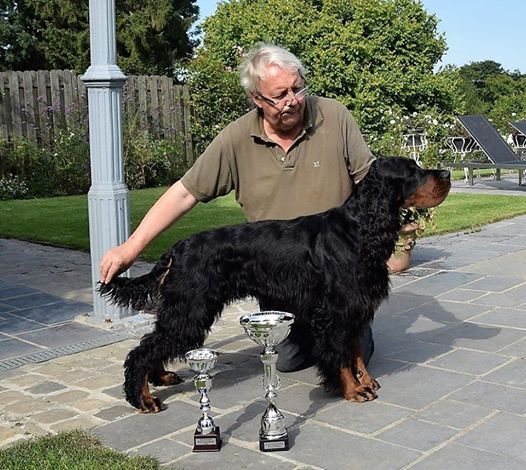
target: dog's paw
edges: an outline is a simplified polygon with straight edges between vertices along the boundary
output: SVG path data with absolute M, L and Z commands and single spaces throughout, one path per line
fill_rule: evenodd
M 158 413 L 168 408 L 159 398 L 152 396 L 148 397 L 141 397 L 141 404 L 139 410 L 142 413 Z
M 163 374 L 157 377 L 153 377 L 150 381 L 154 386 L 163 386 L 176 385 L 185 381 L 175 373 L 170 371 L 168 371 Z
M 348 390 L 344 391 L 343 396 L 347 401 L 358 402 L 360 403 L 374 400 L 379 397 L 377 395 L 371 388 L 361 385 Z
M 373 391 L 375 391 L 381 388 L 381 387 L 377 380 L 367 374 L 368 375 L 363 375 L 358 377 L 358 379 L 361 385 L 372 390 Z

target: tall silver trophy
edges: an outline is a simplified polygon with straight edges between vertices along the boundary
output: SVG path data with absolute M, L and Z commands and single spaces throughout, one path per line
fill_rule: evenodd
M 278 357 L 275 347 L 280 343 L 285 340 L 294 321 L 294 314 L 277 311 L 265 311 L 245 315 L 240 318 L 240 322 L 249 337 L 264 349 L 260 356 L 264 366 L 263 383 L 266 393 L 267 407 L 261 419 L 261 426 L 259 436 L 260 451 L 282 451 L 289 450 L 288 432 L 284 424 L 284 417 L 275 404 L 280 383 L 279 376 L 276 369 L 276 364 Z
M 212 387 L 212 380 L 209 373 L 215 366 L 219 353 L 209 349 L 204 348 L 189 351 L 184 355 L 188 366 L 197 374 L 194 379 L 194 384 L 197 390 L 200 394 L 200 408 L 202 412 L 202 416 L 198 421 L 194 436 L 194 443 L 193 452 L 215 452 L 220 450 L 221 446 L 220 430 L 209 415 L 210 407 L 210 401 L 208 397 L 208 393 Z

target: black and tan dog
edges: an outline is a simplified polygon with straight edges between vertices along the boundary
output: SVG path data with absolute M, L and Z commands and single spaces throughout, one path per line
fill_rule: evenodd
M 228 303 L 251 296 L 267 308 L 295 313 L 294 327 L 307 332 L 322 385 L 329 391 L 340 390 L 348 401 L 366 401 L 374 399 L 379 385 L 367 372 L 359 339 L 363 330 L 373 319 L 375 311 L 388 295 L 389 277 L 386 262 L 392 253 L 400 226 L 399 208 L 414 206 L 428 208 L 441 204 L 451 188 L 449 171 L 421 169 L 413 160 L 397 157 L 377 159 L 373 162 L 368 173 L 343 206 L 318 214 L 285 221 L 265 221 L 222 228 L 197 234 L 174 245 L 161 259 L 149 274 L 133 279 L 119 278 L 100 286 L 100 292 L 118 304 L 140 309 L 152 298 L 158 305 L 158 316 L 153 332 L 144 336 L 138 346 L 130 352 L 125 362 L 125 392 L 127 401 L 144 412 L 156 412 L 164 409 L 164 404 L 150 393 L 148 383 L 169 385 L 181 382 L 177 375 L 164 369 L 164 362 L 183 357 L 186 351 L 201 347 L 214 322 Z

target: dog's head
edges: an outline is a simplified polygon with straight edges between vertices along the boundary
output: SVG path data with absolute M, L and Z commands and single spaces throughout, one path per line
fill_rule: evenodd
M 417 165 L 415 161 L 409 158 L 397 157 L 388 157 L 375 160 L 371 166 L 372 171 L 386 182 L 390 182 L 397 190 L 401 207 L 407 208 L 413 206 L 420 208 L 430 208 L 441 204 L 446 197 L 451 187 L 451 183 L 450 172 L 446 170 L 436 170 L 424 169 Z

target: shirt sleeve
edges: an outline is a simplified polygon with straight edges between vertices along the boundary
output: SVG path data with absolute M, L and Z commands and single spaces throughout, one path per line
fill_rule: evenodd
M 222 131 L 210 144 L 181 179 L 181 181 L 185 188 L 200 202 L 207 202 L 217 197 L 228 194 L 234 187 L 230 159 L 230 155 L 232 148 L 227 144 L 225 136 L 225 131 Z
M 349 173 L 354 183 L 359 182 L 366 175 L 371 164 L 376 159 L 367 145 L 355 119 L 347 109 L 346 114 L 345 122 L 346 139 L 347 143 L 346 150 L 346 159 L 348 163 Z

